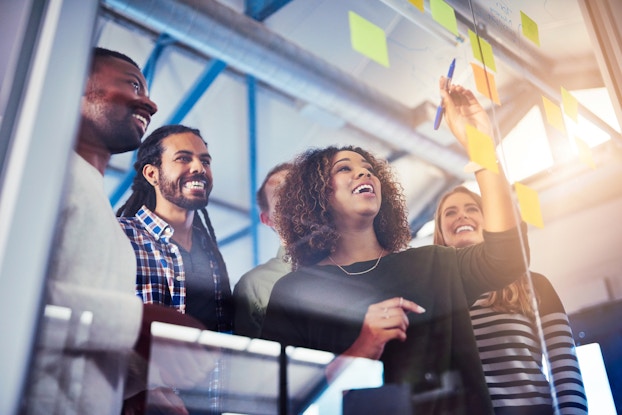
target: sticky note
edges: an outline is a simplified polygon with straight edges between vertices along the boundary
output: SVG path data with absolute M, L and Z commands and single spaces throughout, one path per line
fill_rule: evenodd
M 538 26 L 534 20 L 533 20 L 523 12 L 520 12 L 521 18 L 521 23 L 523 35 L 534 43 L 535 45 L 540 46 L 539 33 Z
M 457 36 L 459 35 L 457 25 L 457 23 L 454 10 L 449 4 L 442 0 L 430 0 L 430 6 L 432 17 L 436 21 L 452 33 Z
M 497 173 L 499 173 L 495 149 L 494 143 L 492 138 L 478 130 L 473 125 L 467 125 L 466 131 L 467 137 L 467 149 L 470 160 L 491 171 Z
M 545 116 L 549 124 L 560 131 L 565 134 L 566 130 L 561 109 L 558 105 L 554 103 L 546 97 L 542 96 L 543 103 L 545 112 Z
M 412 4 L 422 12 L 425 12 L 424 4 L 424 0 L 410 0 L 408 1 Z
M 561 91 L 562 101 L 564 112 L 567 115 L 576 122 L 578 119 L 578 102 L 576 98 L 568 91 L 565 88 L 561 87 Z
M 485 67 L 490 69 L 496 72 L 496 67 L 493 53 L 491 45 L 485 40 L 478 36 L 476 33 L 469 29 L 468 31 L 474 58 L 481 62 Z
M 499 97 L 496 86 L 495 78 L 493 73 L 487 71 L 483 68 L 476 64 L 472 63 L 471 64 L 474 75 L 475 80 L 476 88 L 481 94 L 486 96 L 499 106 L 500 104 Z
M 594 170 L 596 168 L 591 149 L 587 143 L 583 140 L 575 136 L 575 141 L 578 150 L 579 158 L 582 162 Z
M 385 33 L 382 29 L 350 10 L 349 15 L 350 32 L 351 36 L 351 42 L 353 49 L 384 66 L 389 68 L 389 61 L 387 45 Z
M 516 182 L 514 186 L 516 191 L 520 211 L 523 221 L 538 227 L 543 228 L 544 226 L 538 195 L 536 191 L 518 182 Z

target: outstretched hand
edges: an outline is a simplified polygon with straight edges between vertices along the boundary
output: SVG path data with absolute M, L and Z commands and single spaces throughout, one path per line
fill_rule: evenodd
M 409 323 L 407 316 L 407 312 L 424 313 L 425 309 L 413 302 L 400 297 L 395 297 L 384 301 L 370 305 L 364 319 L 360 334 L 355 341 L 344 353 L 344 355 L 355 357 L 362 357 L 376 360 L 380 358 L 388 341 L 395 339 L 402 341 L 406 340 L 406 333 Z
M 471 90 L 466 89 L 460 85 L 450 85 L 449 89 L 445 89 L 446 81 L 446 77 L 441 77 L 439 81 L 439 86 L 445 112 L 445 119 L 451 131 L 465 149 L 467 149 L 466 125 L 471 125 L 481 132 L 486 134 L 492 137 L 492 125 L 488 115 L 476 98 Z

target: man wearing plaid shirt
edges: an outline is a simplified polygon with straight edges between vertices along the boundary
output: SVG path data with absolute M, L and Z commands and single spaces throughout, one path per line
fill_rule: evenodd
M 132 188 L 133 193 L 117 213 L 119 223 L 129 238 L 135 251 L 137 263 L 136 293 L 146 303 L 161 304 L 172 307 L 197 319 L 209 330 L 227 332 L 232 331 L 233 309 L 230 285 L 225 264 L 217 245 L 213 228 L 205 208 L 212 188 L 211 156 L 198 130 L 180 125 L 168 125 L 159 128 L 146 138 L 139 149 L 135 166 L 136 174 Z

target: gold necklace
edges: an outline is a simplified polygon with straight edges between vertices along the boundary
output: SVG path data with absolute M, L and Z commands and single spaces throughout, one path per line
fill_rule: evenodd
M 349 276 L 353 276 L 360 275 L 367 273 L 375 269 L 378 265 L 381 259 L 384 252 L 384 248 L 382 248 L 380 252 L 379 256 L 375 264 L 370 268 L 366 270 L 358 272 L 349 272 L 346 270 L 341 266 L 335 262 L 333 258 L 329 255 L 328 257 L 332 263 L 338 267 L 340 269 L 346 274 Z

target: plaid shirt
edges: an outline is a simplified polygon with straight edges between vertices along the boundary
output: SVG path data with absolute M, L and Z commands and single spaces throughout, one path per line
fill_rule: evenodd
M 146 303 L 160 304 L 176 308 L 180 313 L 185 313 L 186 309 L 185 301 L 186 297 L 185 276 L 181 252 L 176 244 L 171 241 L 173 233 L 173 228 L 144 205 L 133 217 L 121 217 L 117 218 L 122 228 L 130 240 L 135 252 L 137 261 L 136 294 Z M 230 330 L 231 323 L 226 321 L 221 301 L 225 296 L 222 290 L 220 272 L 227 272 L 220 269 L 212 252 L 208 252 L 213 264 L 215 295 L 219 325 L 219 331 L 226 331 Z

